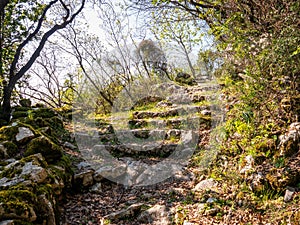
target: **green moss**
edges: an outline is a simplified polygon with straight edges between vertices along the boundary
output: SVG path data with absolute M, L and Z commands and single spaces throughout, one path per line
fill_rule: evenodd
M 53 165 L 50 165 L 51 170 L 55 173 L 55 175 L 61 178 L 64 182 L 66 186 L 70 186 L 71 184 L 71 180 L 74 173 L 74 172 L 72 168 L 71 161 L 68 155 L 63 155 L 60 160 Z M 59 167 L 63 168 L 64 170 L 63 172 Z
M 45 121 L 46 120 L 41 117 L 38 117 L 34 119 L 32 118 L 27 118 L 29 117 L 25 118 L 22 120 L 21 121 L 25 124 L 27 124 L 37 129 L 38 128 L 49 126 L 49 123 Z
M 7 164 L 9 163 L 5 161 L 1 161 L 0 159 L 0 167 L 3 166 L 9 165 Z M 1 177 L 1 171 L 0 173 L 0 179 Z
M 32 155 L 37 153 L 41 153 L 45 159 L 48 163 L 53 163 L 59 160 L 62 156 L 62 148 L 57 145 L 52 141 L 48 138 L 44 136 L 42 136 L 32 140 L 28 145 L 26 150 L 24 154 L 26 156 Z
M 40 167 L 47 168 L 48 166 L 48 165 L 46 161 L 43 159 L 45 158 L 39 157 L 36 155 L 30 155 L 30 156 L 23 158 L 19 161 L 23 164 L 24 164 L 28 162 L 32 162 L 33 165 L 42 166 Z
M 29 204 L 34 204 L 36 201 L 37 200 L 36 195 L 31 192 L 27 190 L 4 190 L 0 191 L 0 202 L 18 201 L 23 201 Z
M 6 148 L 8 156 L 10 157 L 14 157 L 19 151 L 17 145 L 12 142 L 8 141 L 4 142 L 1 144 Z
M 59 128 L 63 129 L 64 127 L 63 121 L 58 117 L 56 116 L 53 117 L 45 119 L 46 122 L 47 120 L 48 124 L 49 124 L 53 127 Z
M 56 112 L 54 110 L 47 108 L 39 108 L 33 111 L 32 112 L 33 117 L 36 118 L 40 117 L 45 118 L 50 118 L 56 116 Z
M 18 106 L 13 109 L 16 111 L 24 111 L 22 112 L 31 110 L 33 109 L 30 107 L 29 107 Z
M 25 219 L 28 214 L 30 219 L 31 214 L 31 210 L 33 209 L 33 205 L 37 205 L 37 199 L 36 195 L 31 192 L 27 190 L 3 190 L 1 191 L 0 192 L 0 202 L 1 206 L 4 210 L 4 214 L 0 215 L 0 219 L 5 219 L 6 215 L 15 214 L 15 219 Z
M 22 118 L 23 117 L 27 117 L 28 115 L 28 111 L 16 111 L 12 113 L 12 118 L 15 119 Z
M 12 219 L 23 219 L 25 220 L 28 216 L 30 219 L 32 206 L 26 203 L 18 201 L 10 201 L 2 203 L 2 208 L 4 208 L 4 214 L 0 215 L 0 219 L 8 219 L 6 218 L 7 216 L 5 215 L 9 215 L 9 217 L 15 217 Z M 11 215 L 15 214 L 15 216 L 13 216 Z
M 0 129 L 0 141 L 11 141 L 15 140 L 15 138 L 18 133 L 18 127 L 16 126 L 5 126 L 1 128 Z
M 52 194 L 52 188 L 51 184 L 46 184 L 44 185 L 38 185 L 35 187 L 35 191 L 36 195 L 40 195 L 45 194 L 47 198 L 52 198 L 51 192 Z
M 3 170 L 0 174 L 0 179 L 4 177 L 9 178 L 14 178 L 17 174 L 21 174 L 22 170 L 22 164 L 19 162 L 17 162 L 14 166 L 10 166 L 10 167 Z

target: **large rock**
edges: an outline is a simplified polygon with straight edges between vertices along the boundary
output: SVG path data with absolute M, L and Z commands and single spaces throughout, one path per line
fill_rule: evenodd
M 48 165 L 43 156 L 39 153 L 14 161 L 2 168 L 0 175 L 0 221 L 4 219 L 9 220 L 21 220 L 25 222 L 32 222 L 40 224 L 55 225 L 56 221 L 55 220 L 57 211 L 56 198 L 60 195 L 62 190 L 65 186 L 64 182 L 68 169 L 69 164 L 61 159 L 58 163 L 58 165 Z
M 45 168 L 42 167 L 37 165 L 34 165 L 32 161 L 28 162 L 26 162 L 22 169 L 20 176 L 29 179 L 34 182 L 37 183 L 43 183 L 46 179 L 48 176 L 48 174 Z
M 288 131 L 284 134 L 279 137 L 280 141 L 279 147 L 280 153 L 281 156 L 285 156 L 286 157 L 291 156 L 299 151 L 300 147 L 300 122 L 295 122 L 290 125 Z
M 121 176 L 126 172 L 126 165 L 122 163 L 115 165 L 109 165 L 103 166 L 96 170 L 94 176 L 95 181 L 99 182 L 100 181 L 105 178 L 107 179 L 114 180 L 118 179 Z
M 87 187 L 93 185 L 94 179 L 93 180 L 94 171 L 92 170 L 88 170 L 78 173 L 77 172 L 74 176 L 74 182 L 77 184 L 81 184 L 85 187 Z
M 5 219 L 17 219 L 29 222 L 34 222 L 37 218 L 37 217 L 36 213 L 33 208 L 34 204 L 34 195 L 28 191 L 23 191 L 19 190 L 17 191 L 0 191 L 0 220 Z
M 5 159 L 6 159 L 15 157 L 19 152 L 17 145 L 10 141 L 7 141 L 0 143 L 0 159 L 1 157 Z
M 57 145 L 48 138 L 44 136 L 40 136 L 40 137 L 34 139 L 29 143 L 25 152 L 24 155 L 27 156 L 39 153 L 41 153 L 48 163 L 52 163 L 58 161 L 62 156 L 62 148 Z
M 18 130 L 18 134 L 16 136 L 16 141 L 20 143 L 24 143 L 29 140 L 34 138 L 35 136 L 35 135 L 29 128 L 25 127 L 19 127 Z
M 180 83 L 189 84 L 187 85 L 192 85 L 196 84 L 195 80 L 192 75 L 188 74 L 189 73 L 180 72 L 178 73 L 177 74 L 175 78 L 175 82 L 176 81 Z
M 46 225 L 56 225 L 56 217 L 54 208 L 55 208 L 54 204 L 47 198 L 45 194 L 41 194 L 43 195 L 38 196 L 38 200 L 40 204 L 38 205 L 41 207 L 41 211 L 45 212 L 46 213 L 45 217 L 47 218 L 46 223 Z
M 141 213 L 137 219 L 137 221 L 144 224 L 148 224 L 165 225 L 172 224 L 170 218 L 169 219 L 170 214 L 164 205 L 156 205 Z
M 144 204 L 140 203 L 136 203 L 138 204 L 134 204 L 125 209 L 115 212 L 105 216 L 104 219 L 112 220 L 112 221 L 124 219 L 129 218 L 134 218 L 139 213 L 141 209 Z
M 201 191 L 209 189 L 209 190 L 214 189 L 215 189 L 218 183 L 214 180 L 215 179 L 209 178 L 211 179 L 203 180 L 197 184 L 193 190 L 196 191 Z

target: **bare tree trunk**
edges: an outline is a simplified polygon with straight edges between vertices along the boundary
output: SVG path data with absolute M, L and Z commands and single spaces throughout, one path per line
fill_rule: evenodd
M 8 121 L 10 120 L 11 106 L 10 102 L 12 94 L 12 90 L 13 88 L 11 86 L 7 85 L 6 87 L 5 85 L 3 92 L 4 92 L 3 95 L 2 112 L 2 115 L 0 115 L 0 118 L 4 120 Z
M 19 45 L 14 56 L 14 58 L 10 67 L 9 79 L 8 84 L 4 87 L 3 92 L 2 113 L 1 118 L 9 121 L 10 117 L 11 108 L 11 104 L 10 102 L 13 90 L 18 81 L 22 78 L 31 67 L 36 60 L 39 56 L 46 43 L 50 36 L 51 36 L 56 32 L 61 29 L 65 28 L 68 24 L 72 23 L 77 15 L 81 12 L 85 4 L 86 0 L 82 0 L 80 8 L 72 15 L 70 13 L 70 9 L 65 5 L 63 1 L 59 1 L 61 3 L 66 12 L 63 23 L 59 24 L 55 24 L 51 29 L 44 33 L 39 43 L 37 48 L 35 49 L 27 63 L 23 66 L 22 66 L 18 72 L 16 72 L 17 65 L 20 59 L 21 53 L 23 49 L 31 40 L 33 38 L 40 32 L 41 28 L 46 16 L 47 11 L 59 0 L 53 0 L 46 6 L 41 16 L 37 22 L 37 26 L 33 32 Z

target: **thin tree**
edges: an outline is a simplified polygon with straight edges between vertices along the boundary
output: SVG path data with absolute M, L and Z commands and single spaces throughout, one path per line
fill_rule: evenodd
M 35 9 L 35 14 L 34 16 L 27 13 L 28 19 L 32 23 L 29 27 L 21 26 L 26 29 L 22 34 L 22 39 L 16 44 L 16 50 L 12 52 L 11 57 L 12 59 L 9 64 L 1 64 L 1 76 L 6 80 L 3 83 L 3 95 L 1 101 L 1 118 L 9 121 L 11 110 L 11 100 L 14 88 L 19 80 L 27 73 L 39 56 L 49 38 L 55 33 L 71 24 L 84 8 L 86 0 L 81 0 L 78 7 L 78 2 L 70 4 L 62 0 L 53 0 L 44 5 L 39 4 Z M 20 13 L 16 11 L 11 12 L 12 8 L 8 5 L 16 6 L 15 1 L 5 1 L 0 4 L 1 25 L 1 63 L 4 59 L 2 43 L 5 41 L 7 29 L 4 27 L 8 20 L 14 20 L 14 16 L 9 18 L 5 17 L 6 13 Z M 31 52 L 27 52 L 29 58 L 25 61 L 24 52 L 28 46 L 32 45 L 34 40 L 37 44 L 36 48 Z M 48 21 L 48 16 L 51 12 L 54 19 L 53 21 Z M 23 18 L 25 21 L 27 18 Z M 9 68 L 2 68 L 7 67 Z

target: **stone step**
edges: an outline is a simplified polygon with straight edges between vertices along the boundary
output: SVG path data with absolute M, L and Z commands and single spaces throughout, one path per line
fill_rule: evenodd
M 209 106 L 205 106 L 189 105 L 185 105 L 187 106 L 182 106 L 174 108 L 161 112 L 141 111 L 137 111 L 132 114 L 133 119 L 139 119 L 156 118 L 160 118 L 177 117 L 189 115 L 192 115 L 196 113 L 200 113 L 205 110 L 209 110 Z
M 116 131 L 116 135 L 120 138 L 130 140 L 130 138 L 136 138 L 154 140 L 158 140 L 169 139 L 175 135 L 175 136 L 180 137 L 181 131 L 182 130 L 174 129 L 168 130 L 148 129 L 135 129 L 133 130 L 126 130 Z
M 174 178 L 184 181 L 190 180 L 193 176 L 192 174 L 186 174 L 186 177 L 182 172 L 183 168 L 187 166 L 189 157 L 193 152 L 191 148 L 182 149 L 169 158 L 153 158 L 148 160 L 138 159 L 126 156 L 117 158 L 109 157 L 108 151 L 102 146 L 97 146 L 92 150 L 92 155 L 97 156 L 94 161 L 89 161 L 88 166 L 88 173 L 84 173 L 90 176 L 90 171 L 92 171 L 92 179 L 96 182 L 100 182 L 104 179 L 108 179 L 117 183 L 127 186 L 134 186 L 139 185 L 143 186 L 158 183 L 170 177 L 174 176 Z M 97 184 L 91 187 L 91 191 L 98 193 L 102 191 Z M 89 169 L 93 167 L 93 170 Z
M 192 147 L 198 142 L 199 136 L 198 131 L 186 131 L 180 130 L 172 129 L 168 131 L 158 130 L 154 132 L 158 135 L 162 137 L 158 138 L 151 138 L 151 136 L 148 138 L 135 138 L 132 136 L 127 139 L 126 135 L 131 135 L 135 133 L 132 131 L 122 131 L 125 135 L 121 137 L 117 135 L 114 138 L 117 140 L 113 143 L 108 144 L 101 142 L 101 136 L 92 136 L 87 134 L 81 133 L 76 133 L 76 141 L 78 146 L 81 151 L 84 149 L 92 149 L 96 146 L 102 146 L 102 149 L 105 149 L 110 152 L 120 152 L 128 154 L 135 154 L 141 152 L 146 152 L 152 154 L 166 154 L 171 152 L 176 149 L 180 145 L 188 145 L 191 143 Z M 178 140 L 176 142 L 173 138 Z
M 76 138 L 75 136 L 76 141 L 85 145 L 88 143 L 92 145 L 103 143 L 126 143 L 133 142 L 135 143 L 149 141 L 147 142 L 171 140 L 175 142 L 180 140 L 186 131 L 181 129 L 167 129 L 163 130 L 159 129 L 136 129 L 134 130 L 119 130 L 114 133 L 106 134 L 100 134 L 76 133 Z M 196 135 L 198 130 L 191 131 Z
M 140 155 L 144 154 L 151 155 L 156 155 L 163 156 L 169 154 L 174 151 L 178 146 L 178 144 L 168 144 L 157 142 L 147 142 L 142 144 L 140 143 L 130 143 L 118 145 L 96 145 L 92 147 L 94 148 L 86 148 L 81 150 L 81 153 L 85 160 L 92 161 L 98 160 L 103 158 L 111 158 L 113 153 L 128 155 Z M 95 147 L 97 148 L 95 151 Z
M 129 128 L 138 129 L 145 129 L 149 128 L 158 129 L 183 129 L 184 127 L 188 129 L 195 129 L 200 126 L 200 125 L 209 123 L 210 121 L 209 117 L 211 112 L 207 110 L 204 110 L 200 113 L 205 116 L 207 117 L 204 117 L 194 116 L 187 118 L 183 119 L 179 117 L 177 118 L 163 118 L 161 119 L 157 118 L 151 119 L 147 118 L 143 119 L 133 119 L 128 121 L 128 126 Z

